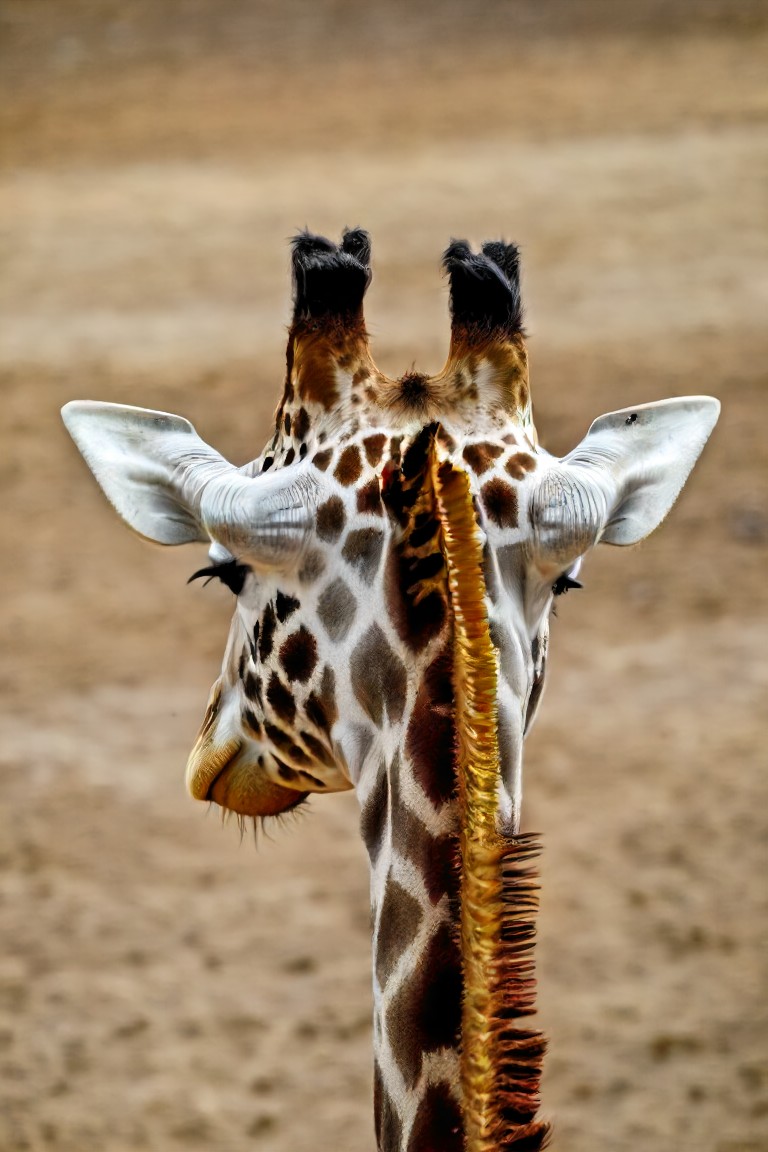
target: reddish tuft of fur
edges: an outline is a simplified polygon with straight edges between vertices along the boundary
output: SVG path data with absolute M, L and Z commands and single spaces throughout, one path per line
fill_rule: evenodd
M 546 1041 L 541 1030 L 517 1027 L 515 1022 L 535 1013 L 536 982 L 533 954 L 536 932 L 535 919 L 539 902 L 539 876 L 535 861 L 542 848 L 535 834 L 522 834 L 503 841 L 498 849 L 501 880 L 502 929 L 492 983 L 491 1021 L 496 1087 L 494 1102 L 495 1138 L 500 1152 L 535 1152 L 546 1147 L 550 1133 L 550 1124 L 535 1119 L 540 1103 L 540 1080 Z

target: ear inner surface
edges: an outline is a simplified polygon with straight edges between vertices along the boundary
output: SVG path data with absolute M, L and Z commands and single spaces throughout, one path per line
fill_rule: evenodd
M 608 502 L 607 515 L 600 527 L 600 541 L 618 545 L 632 545 L 651 533 L 669 513 L 718 420 L 720 405 L 716 399 L 704 395 L 672 399 L 621 410 L 601 417 L 593 423 L 581 444 L 562 461 L 580 488 L 595 492 L 601 488 Z
M 105 494 L 116 510 L 136 532 L 158 543 L 173 545 L 208 540 L 195 508 L 186 499 L 176 474 L 180 467 L 193 463 L 210 474 L 234 469 L 226 460 L 201 440 L 191 423 L 179 416 L 128 406 L 90 401 L 72 401 L 61 410 L 64 423 Z

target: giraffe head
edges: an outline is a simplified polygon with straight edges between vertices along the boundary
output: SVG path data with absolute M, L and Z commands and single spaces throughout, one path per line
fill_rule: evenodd
M 401 728 L 410 717 L 413 744 L 434 743 L 443 701 L 436 685 L 429 696 L 431 721 L 419 706 L 419 678 L 441 680 L 432 658 L 450 618 L 440 524 L 439 470 L 452 467 L 467 473 L 483 543 L 487 606 L 500 669 L 498 701 L 502 755 L 501 810 L 512 821 L 518 807 L 522 740 L 541 695 L 547 646 L 547 622 L 554 595 L 573 584 L 582 557 L 595 543 L 634 544 L 654 529 L 670 509 L 717 419 L 719 404 L 709 397 L 691 397 L 638 406 L 598 418 L 575 450 L 558 460 L 539 448 L 532 418 L 516 247 L 488 242 L 477 254 L 463 241 L 452 241 L 443 258 L 451 293 L 452 331 L 447 365 L 436 377 L 411 371 L 396 380 L 385 378 L 371 359 L 362 302 L 371 275 L 369 237 L 356 229 L 345 233 L 339 245 L 304 232 L 293 240 L 294 313 L 288 341 L 286 382 L 271 441 L 256 460 L 238 469 L 206 444 L 182 417 L 111 404 L 75 401 L 64 408 L 64 421 L 111 503 L 137 533 L 163 544 L 208 543 L 210 565 L 197 574 L 220 577 L 238 599 L 222 669 L 187 768 L 191 794 L 251 816 L 273 815 L 295 806 L 309 793 L 358 786 L 368 766 L 409 736 Z

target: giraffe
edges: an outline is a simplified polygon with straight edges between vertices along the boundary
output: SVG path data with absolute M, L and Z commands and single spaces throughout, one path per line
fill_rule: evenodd
M 207 543 L 210 562 L 190 578 L 219 578 L 237 598 L 222 667 L 186 768 L 190 794 L 246 817 L 268 818 L 293 809 L 314 793 L 356 789 L 371 878 L 373 979 L 374 1119 L 379 1152 L 492 1152 L 543 1148 L 549 1127 L 537 1117 L 543 1036 L 518 1022 L 533 1010 L 532 943 L 537 841 L 521 832 L 522 752 L 544 685 L 553 598 L 577 586 L 582 556 L 598 542 L 627 546 L 644 538 L 667 515 L 717 420 L 720 404 L 710 397 L 677 398 L 602 415 L 575 449 L 560 460 L 540 448 L 533 422 L 516 245 L 489 241 L 477 253 L 464 241 L 452 241 L 442 257 L 450 288 L 451 336 L 446 366 L 434 377 L 412 370 L 395 380 L 380 373 L 372 358 L 362 309 L 371 271 L 369 234 L 347 229 L 338 244 L 304 231 L 292 241 L 293 303 L 285 384 L 272 437 L 261 455 L 240 469 L 224 459 L 180 416 L 88 400 L 64 407 L 63 421 L 112 505 L 136 532 L 161 544 Z

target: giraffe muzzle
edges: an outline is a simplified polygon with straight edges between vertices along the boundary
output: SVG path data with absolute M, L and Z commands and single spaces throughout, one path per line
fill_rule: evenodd
M 265 764 L 265 759 L 249 741 L 227 733 L 226 717 L 222 709 L 223 692 L 220 680 L 214 685 L 199 734 L 188 760 L 186 770 L 186 786 L 194 799 L 218 804 L 222 808 L 244 816 L 259 817 L 276 815 L 298 805 L 305 796 L 304 792 L 281 786 L 270 779 Z

